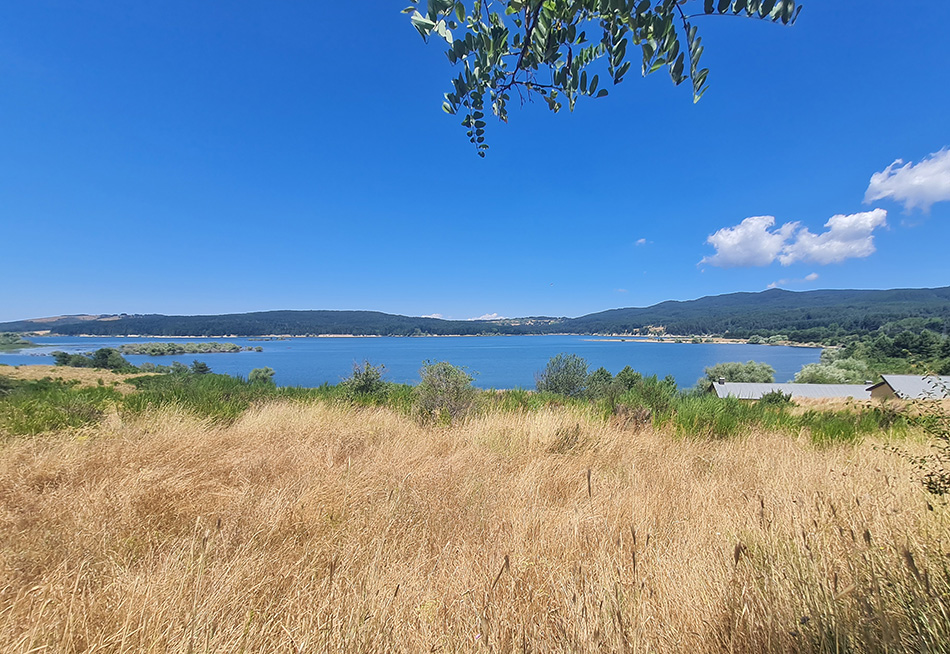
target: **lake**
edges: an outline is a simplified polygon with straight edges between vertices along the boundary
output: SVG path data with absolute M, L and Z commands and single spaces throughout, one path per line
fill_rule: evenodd
M 0 352 L 0 364 L 15 365 L 54 364 L 50 353 L 57 350 L 73 353 L 137 342 L 203 342 L 217 340 L 253 347 L 262 346 L 263 352 L 222 353 L 155 357 L 130 355 L 125 358 L 135 365 L 150 362 L 167 365 L 175 361 L 190 365 L 196 358 L 208 364 L 213 372 L 246 377 L 250 370 L 267 366 L 276 370 L 275 381 L 281 386 L 317 386 L 325 383 L 336 384 L 352 372 L 353 364 L 365 360 L 386 366 L 385 380 L 404 383 L 417 383 L 419 368 L 424 360 L 445 361 L 467 368 L 475 377 L 475 385 L 482 388 L 534 388 L 534 374 L 543 368 L 551 357 L 563 352 L 576 354 L 587 359 L 591 370 L 602 366 L 615 374 L 628 364 L 643 375 L 673 376 L 681 388 L 692 386 L 703 374 L 703 368 L 722 362 L 753 360 L 768 363 L 776 370 L 776 381 L 789 381 L 804 364 L 818 362 L 821 350 L 817 348 L 741 344 L 685 343 L 658 343 L 635 339 L 622 340 L 570 335 L 534 335 L 528 336 L 454 337 L 321 337 L 266 340 L 239 338 L 211 339 L 84 337 L 45 337 L 29 339 L 41 347 L 13 352 Z

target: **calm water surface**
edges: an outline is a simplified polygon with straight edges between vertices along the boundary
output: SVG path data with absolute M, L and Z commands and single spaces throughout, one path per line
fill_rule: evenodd
M 245 346 L 262 346 L 263 352 L 223 353 L 156 357 L 126 356 L 135 365 L 150 362 L 166 365 L 176 361 L 189 365 L 196 359 L 203 361 L 215 372 L 246 377 L 250 370 L 266 366 L 275 369 L 277 384 L 288 386 L 317 386 L 326 382 L 334 384 L 350 375 L 354 363 L 365 360 L 386 366 L 385 379 L 396 382 L 417 383 L 419 367 L 424 360 L 443 361 L 465 367 L 475 375 L 475 384 L 482 388 L 534 388 L 534 372 L 541 370 L 552 356 L 562 352 L 579 354 L 589 362 L 591 370 L 603 366 L 615 374 L 627 365 L 646 375 L 673 375 L 680 387 L 691 387 L 703 373 L 704 368 L 721 362 L 754 360 L 770 364 L 776 371 L 776 381 L 789 381 L 804 364 L 818 362 L 821 350 L 814 348 L 737 344 L 655 343 L 629 339 L 625 341 L 600 339 L 588 336 L 546 335 L 542 336 L 294 338 L 287 340 L 262 341 L 243 338 L 209 339 L 82 337 L 47 337 L 30 339 L 41 347 L 0 354 L 0 365 L 53 364 L 51 352 L 61 350 L 73 353 L 137 342 L 203 342 L 219 340 Z

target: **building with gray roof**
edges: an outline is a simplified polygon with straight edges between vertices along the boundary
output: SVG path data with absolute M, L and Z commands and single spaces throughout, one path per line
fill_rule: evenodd
M 842 399 L 849 398 L 865 400 L 870 399 L 872 395 L 867 384 L 818 384 L 796 383 L 752 383 L 726 382 L 721 380 L 713 384 L 714 391 L 719 398 L 733 397 L 746 400 L 757 400 L 767 393 L 778 391 L 784 394 L 791 395 L 793 399 L 802 398 Z
M 883 381 L 868 388 L 872 397 L 876 399 L 894 398 L 911 400 L 918 399 L 935 399 L 950 398 L 950 376 L 895 375 L 889 374 L 881 375 Z

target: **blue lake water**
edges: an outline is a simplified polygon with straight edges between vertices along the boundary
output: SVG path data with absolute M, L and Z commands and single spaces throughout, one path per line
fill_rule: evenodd
M 404 383 L 417 383 L 419 367 L 425 360 L 446 361 L 466 368 L 475 375 L 475 384 L 482 388 L 534 388 L 534 374 L 543 368 L 551 357 L 563 352 L 576 354 L 588 360 L 591 370 L 602 366 L 615 374 L 628 364 L 643 375 L 673 375 L 680 387 L 691 387 L 703 374 L 703 368 L 722 362 L 753 360 L 768 363 L 776 370 L 776 381 L 789 381 L 802 366 L 819 360 L 821 349 L 815 348 L 738 344 L 659 343 L 633 339 L 610 340 L 587 336 L 544 335 L 538 336 L 454 337 L 410 337 L 299 338 L 265 341 L 242 338 L 208 339 L 85 337 L 46 337 L 30 339 L 41 347 L 0 354 L 0 364 L 15 365 L 54 364 L 50 352 L 58 350 L 74 353 L 138 342 L 202 342 L 219 340 L 245 346 L 261 346 L 264 351 L 154 357 L 144 356 L 126 356 L 135 365 L 150 362 L 166 365 L 176 361 L 189 365 L 196 359 L 207 363 L 213 372 L 246 377 L 253 368 L 270 367 L 276 371 L 275 380 L 281 386 L 317 386 L 326 383 L 336 384 L 351 374 L 354 363 L 365 360 L 386 366 L 385 380 Z

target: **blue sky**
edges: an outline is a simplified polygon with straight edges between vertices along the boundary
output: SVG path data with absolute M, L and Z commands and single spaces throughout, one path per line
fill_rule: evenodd
M 489 120 L 490 156 L 478 159 L 457 120 L 440 109 L 453 72 L 438 43 L 423 44 L 396 3 L 373 2 L 359 12 L 321 2 L 57 2 L 36 0 L 0 6 L 0 253 L 5 281 L 0 287 L 0 320 L 78 313 L 215 313 L 281 309 L 369 309 L 411 315 L 474 316 L 577 315 L 610 308 L 778 286 L 789 289 L 922 287 L 950 285 L 950 50 L 948 2 L 809 1 L 793 29 L 735 17 L 698 20 L 710 72 L 708 93 L 694 106 L 688 86 L 674 87 L 663 72 L 644 79 L 632 74 L 605 99 L 581 101 L 574 113 L 551 114 L 541 102 L 513 108 L 508 126 Z

